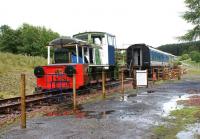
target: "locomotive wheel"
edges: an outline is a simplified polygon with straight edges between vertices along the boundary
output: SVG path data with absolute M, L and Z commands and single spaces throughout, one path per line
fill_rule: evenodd
M 72 66 L 66 66 L 65 70 L 65 74 L 66 72 L 67 76 L 72 77 L 73 75 L 74 73 L 75 75 L 76 71 L 74 67 Z
M 34 75 L 39 78 L 43 77 L 45 73 L 44 74 L 44 69 L 41 67 L 39 66 L 35 68 L 34 71 Z

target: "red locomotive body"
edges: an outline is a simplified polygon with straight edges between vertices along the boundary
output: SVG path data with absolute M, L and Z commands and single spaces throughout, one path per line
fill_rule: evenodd
M 87 75 L 88 64 L 75 64 L 71 63 L 73 64 L 57 64 L 39 67 L 36 67 L 35 70 L 38 73 L 35 73 L 38 78 L 37 79 L 37 86 L 38 88 L 42 88 L 43 90 L 62 89 L 68 89 L 73 87 L 73 70 L 75 71 L 76 83 L 76 89 L 80 88 L 82 86 L 86 85 L 88 82 L 88 73 Z

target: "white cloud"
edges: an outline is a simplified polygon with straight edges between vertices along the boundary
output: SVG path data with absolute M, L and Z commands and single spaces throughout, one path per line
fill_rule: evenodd
M 75 34 L 79 32 L 88 31 L 103 31 L 111 33 L 116 35 L 117 39 L 118 46 L 120 47 L 124 44 L 135 43 L 146 43 L 155 47 L 159 45 L 169 43 L 173 43 L 177 42 L 176 37 L 183 34 L 191 26 L 180 18 L 182 12 L 186 11 L 183 0 L 100 0 L 52 0 L 16 0 L 18 1 L 10 0 L 1 0 L 0 17 L 0 25 L 7 24 L 15 28 L 16 28 L 25 22 L 35 25 L 45 26 L 63 35 L 71 35 Z

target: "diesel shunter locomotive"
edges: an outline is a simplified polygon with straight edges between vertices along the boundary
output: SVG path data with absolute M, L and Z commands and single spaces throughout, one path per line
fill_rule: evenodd
M 115 36 L 104 32 L 85 32 L 74 35 L 71 39 L 71 37 L 61 37 L 51 41 L 48 47 L 48 65 L 35 67 L 34 73 L 37 78 L 37 89 L 43 90 L 72 89 L 72 83 L 73 73 L 76 77 L 76 90 L 83 86 L 87 85 L 93 80 L 98 80 L 98 76 L 96 72 L 104 70 L 113 73 L 114 68 L 115 64 L 115 57 L 114 53 L 116 44 L 115 41 Z M 53 59 L 50 58 L 50 54 L 51 48 L 54 52 Z M 109 76 L 113 77 L 113 74 Z

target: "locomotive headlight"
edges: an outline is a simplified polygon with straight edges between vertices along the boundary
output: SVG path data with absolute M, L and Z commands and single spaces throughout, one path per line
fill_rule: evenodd
M 76 73 L 76 69 L 72 66 L 68 65 L 70 66 L 66 66 L 65 71 L 65 73 L 68 75 L 66 76 L 72 77 L 74 73 L 75 74 Z
M 36 67 L 35 67 L 34 71 L 34 75 L 39 78 L 43 77 L 45 73 L 44 74 L 44 69 L 40 66 Z

